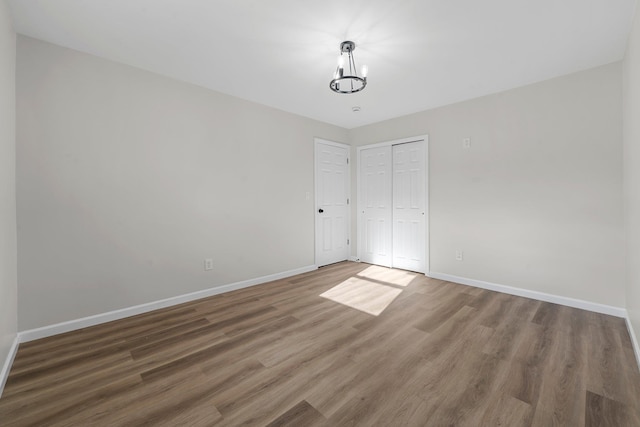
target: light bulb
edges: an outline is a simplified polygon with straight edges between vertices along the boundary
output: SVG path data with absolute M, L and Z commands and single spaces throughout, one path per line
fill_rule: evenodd
M 362 70 L 363 79 L 364 78 L 366 78 L 368 74 L 368 67 L 367 65 L 363 65 Z
M 345 62 L 343 54 L 342 56 L 341 54 L 338 60 L 338 67 L 340 68 L 344 68 L 344 62 Z

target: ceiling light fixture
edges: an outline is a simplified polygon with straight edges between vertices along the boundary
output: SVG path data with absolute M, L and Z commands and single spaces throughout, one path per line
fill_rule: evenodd
M 330 89 L 335 92 L 347 94 L 359 92 L 365 88 L 367 83 L 367 77 L 368 69 L 366 65 L 362 67 L 362 77 L 358 76 L 353 53 L 355 49 L 355 43 L 351 41 L 345 41 L 340 44 L 340 55 L 337 68 L 333 79 L 330 83 Z M 348 74 L 345 74 L 345 66 L 348 65 Z

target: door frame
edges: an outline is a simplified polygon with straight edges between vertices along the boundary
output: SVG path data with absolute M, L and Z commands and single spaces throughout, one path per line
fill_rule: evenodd
M 351 194 L 351 146 L 346 144 L 315 137 L 313 149 L 314 177 L 314 209 L 313 213 L 314 229 L 314 262 L 316 267 L 319 265 L 317 257 L 318 239 L 318 223 L 317 219 L 318 209 L 318 168 L 316 156 L 318 143 L 346 149 L 347 153 L 346 184 L 346 189 L 348 202 L 347 207 L 347 216 L 346 233 L 348 242 L 347 245 L 347 254 L 345 260 L 351 259 L 351 228 L 352 206 L 353 206 Z
M 425 184 L 424 186 L 425 216 L 425 255 L 424 274 L 427 275 L 430 270 L 430 215 L 429 192 L 429 138 L 428 134 L 415 136 L 361 146 L 356 147 L 357 179 L 357 192 L 356 213 L 358 213 L 362 202 L 362 191 L 360 179 L 361 167 L 360 165 L 361 151 L 367 149 L 397 145 L 414 142 L 423 141 L 424 145 Z M 363 225 L 358 214 L 356 216 L 357 238 L 357 257 L 359 261 L 361 256 L 363 237 Z M 392 253 L 391 259 L 394 258 Z

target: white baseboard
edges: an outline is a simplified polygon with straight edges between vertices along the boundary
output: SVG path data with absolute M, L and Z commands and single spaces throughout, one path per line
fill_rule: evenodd
M 161 300 L 138 305 L 95 315 L 24 331 L 18 333 L 18 342 L 26 342 L 96 325 L 120 319 L 179 304 L 265 283 L 312 271 L 317 269 L 317 265 L 310 265 L 296 269 L 229 284 L 177 296 Z
M 632 323 L 627 312 L 625 317 L 627 329 L 631 339 L 637 364 L 640 370 L 640 346 L 636 337 L 635 331 L 634 331 Z
M 19 338 L 17 334 L 14 338 L 13 342 L 5 361 L 1 371 L 0 372 L 0 397 L 1 397 L 12 365 L 18 349 L 19 343 Z
M 356 256 L 351 256 L 347 259 L 350 261 L 356 262 L 360 262 L 359 258 Z
M 440 273 L 430 271 L 427 275 L 429 277 L 447 281 L 476 287 L 499 292 L 538 300 L 567 306 L 623 318 L 628 317 L 625 308 L 606 305 L 582 300 L 566 297 L 535 291 L 503 285 Z

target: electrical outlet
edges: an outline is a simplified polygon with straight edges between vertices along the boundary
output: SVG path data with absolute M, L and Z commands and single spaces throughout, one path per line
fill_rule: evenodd
M 471 142 L 470 138 L 465 138 L 462 140 L 462 144 L 463 148 L 467 149 L 470 148 L 471 144 Z
M 213 269 L 213 259 L 205 259 L 204 262 L 204 269 L 205 271 L 209 271 Z
M 457 261 L 463 261 L 463 251 L 461 250 L 456 250 L 455 252 L 455 256 Z

